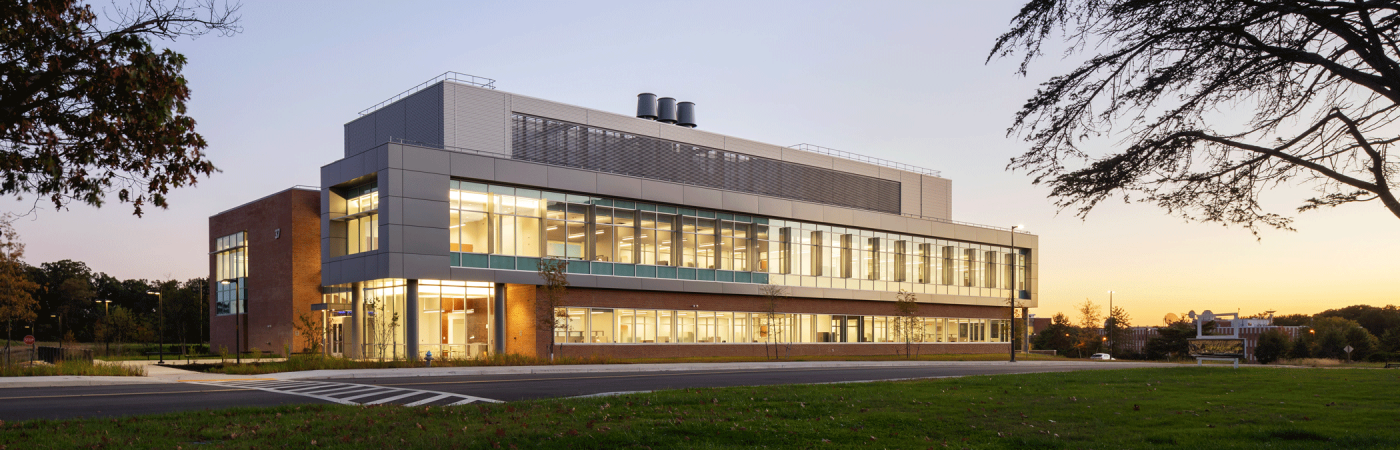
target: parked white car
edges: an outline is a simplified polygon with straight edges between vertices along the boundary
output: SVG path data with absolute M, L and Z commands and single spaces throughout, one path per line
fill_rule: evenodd
M 1115 360 L 1109 354 L 1105 353 L 1097 353 L 1092 355 L 1091 355 L 1089 359 L 1094 360 Z

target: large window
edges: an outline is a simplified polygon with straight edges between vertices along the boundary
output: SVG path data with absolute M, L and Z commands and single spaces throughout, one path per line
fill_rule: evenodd
M 240 314 L 245 313 L 248 269 L 246 232 L 239 232 L 215 239 L 215 266 L 216 280 L 210 280 L 216 283 L 216 315 Z
M 904 334 L 896 325 L 898 317 L 889 316 L 777 313 L 599 308 L 559 308 L 555 313 L 569 316 L 556 330 L 556 341 L 562 343 L 621 344 L 643 344 L 788 343 L 904 343 Z M 938 318 L 920 317 L 909 335 L 911 341 L 925 343 L 964 342 L 969 343 L 1008 342 L 1007 319 Z
M 373 251 L 379 248 L 378 230 L 379 226 L 377 210 L 378 206 L 377 180 L 347 189 L 343 192 L 346 203 L 346 215 L 333 219 L 332 225 L 337 231 L 344 230 L 344 255 Z
M 534 270 L 537 257 L 556 257 L 578 261 L 569 265 L 569 273 L 600 275 L 752 283 L 824 288 L 883 291 L 1006 298 L 1014 292 L 1025 298 L 1026 250 L 975 243 L 694 209 L 454 180 L 451 187 L 450 249 L 454 266 L 525 270 Z

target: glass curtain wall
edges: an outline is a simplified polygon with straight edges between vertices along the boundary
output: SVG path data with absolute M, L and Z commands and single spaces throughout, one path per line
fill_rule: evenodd
M 344 225 L 346 233 L 345 254 L 353 254 L 363 252 L 378 250 L 378 231 L 379 225 L 377 211 L 378 206 L 377 181 L 350 188 L 346 192 L 346 217 Z
M 1015 293 L 1025 299 L 1026 250 L 894 233 L 767 218 L 454 180 L 450 197 L 450 245 L 453 266 L 513 269 L 533 267 L 530 258 L 555 257 L 591 262 L 570 265 L 570 273 L 770 284 L 791 286 L 886 291 L 1006 298 Z
M 362 282 L 362 298 L 365 315 L 363 324 L 361 341 L 363 357 L 374 359 L 398 359 L 407 357 L 406 351 L 405 323 L 407 319 L 404 307 L 406 296 L 405 280 L 401 279 L 382 279 Z
M 419 283 L 419 304 L 421 308 L 419 326 L 419 352 L 432 351 L 436 358 L 475 358 L 489 353 L 489 338 L 490 310 L 493 297 L 492 283 L 425 280 Z
M 556 329 L 556 342 L 568 344 L 635 344 L 792 343 L 902 343 L 903 335 L 896 332 L 896 316 L 868 316 L 818 314 L 764 313 L 721 311 L 689 311 L 605 308 L 561 308 L 556 312 L 568 315 L 569 320 Z M 1007 342 L 1009 321 L 1000 319 L 934 318 L 922 317 L 912 336 L 913 342 L 936 343 L 990 343 Z

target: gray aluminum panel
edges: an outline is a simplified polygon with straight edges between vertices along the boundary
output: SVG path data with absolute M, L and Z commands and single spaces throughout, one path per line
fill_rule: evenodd
M 642 199 L 646 200 L 685 205 L 684 186 L 677 184 L 643 179 L 641 182 L 642 190 Z
M 436 146 L 443 146 L 444 128 L 444 85 L 439 83 L 412 94 L 402 100 L 405 108 L 405 115 L 404 134 L 398 137 L 411 141 Z
M 445 174 L 427 173 L 407 170 L 403 172 L 403 189 L 400 194 L 404 197 L 448 202 L 450 176 Z
M 521 271 L 500 270 L 495 273 L 496 282 L 516 284 L 535 285 L 544 285 L 543 280 L 537 272 Z
M 415 279 L 450 279 L 449 257 L 445 255 L 421 255 L 404 253 L 403 257 L 404 263 L 404 278 Z M 447 242 L 445 235 L 442 242 Z
M 461 177 L 479 180 L 495 181 L 495 158 L 462 153 L 453 153 L 451 156 L 451 175 L 455 177 Z
M 447 140 L 450 146 L 505 155 L 510 153 L 507 132 L 509 114 L 508 97 L 506 93 L 445 81 L 445 107 L 453 108 L 452 123 L 448 124 Z
M 402 160 L 404 170 L 441 174 L 445 175 L 450 173 L 450 155 L 449 151 L 413 146 L 404 146 Z
M 450 210 L 449 203 L 445 201 L 437 201 L 407 198 L 401 198 L 404 217 L 402 223 L 409 226 L 438 228 L 445 229 L 450 226 Z M 447 251 L 448 236 L 444 233 L 441 243 L 443 251 Z
M 450 270 L 452 280 L 461 281 L 490 282 L 496 282 L 496 277 L 499 271 L 486 269 L 466 268 L 461 268 L 455 267 Z
M 547 186 L 554 189 L 560 189 L 581 192 L 595 192 L 597 188 L 597 182 L 596 173 L 593 172 L 559 167 L 548 167 L 547 171 L 548 182 Z
M 597 193 L 601 195 L 608 195 L 626 198 L 642 199 L 642 180 L 637 178 L 627 177 L 615 175 L 598 173 L 597 176 Z

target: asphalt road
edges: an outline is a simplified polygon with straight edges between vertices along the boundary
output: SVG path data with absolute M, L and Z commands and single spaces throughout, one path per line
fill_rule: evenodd
M 894 367 L 804 368 L 656 372 L 622 372 L 385 378 L 366 378 L 281 382 L 283 390 L 298 388 L 297 383 L 349 383 L 407 390 L 421 390 L 464 395 L 502 401 L 565 397 L 610 393 L 703 387 L 851 382 L 898 379 L 1125 368 L 1118 364 L 1093 364 L 1070 366 L 1013 366 L 1004 364 Z M 184 383 L 133 385 L 0 389 L 0 421 L 126 416 L 196 410 L 320 403 L 330 403 L 324 398 L 228 385 Z

